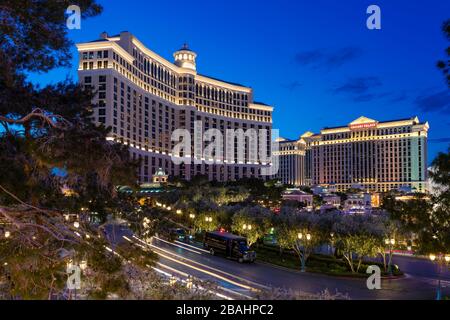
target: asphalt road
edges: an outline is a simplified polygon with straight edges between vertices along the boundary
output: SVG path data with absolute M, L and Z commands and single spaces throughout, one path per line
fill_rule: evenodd
M 337 291 L 349 295 L 351 299 L 434 299 L 435 295 L 436 281 L 427 277 L 421 277 L 407 273 L 404 278 L 391 280 L 386 279 L 382 279 L 381 290 L 367 290 L 366 279 L 354 279 L 333 277 L 320 274 L 308 273 L 304 273 L 274 266 L 259 262 L 252 264 L 239 264 L 238 262 L 221 257 L 212 256 L 204 252 L 201 254 L 195 253 L 169 243 L 155 240 L 154 244 L 158 247 L 189 259 L 239 277 L 243 279 L 269 287 L 287 288 L 312 293 L 317 293 L 327 289 L 332 292 Z M 409 261 L 414 258 L 395 257 L 394 260 L 398 265 L 404 264 L 410 270 L 415 263 L 423 264 L 423 261 Z M 445 293 L 450 295 L 450 282 L 442 284 L 447 287 L 443 288 Z M 175 266 L 176 262 L 166 262 Z
M 437 269 L 431 262 L 425 259 L 419 259 L 410 257 L 394 256 L 393 263 L 397 264 L 405 273 L 405 277 L 397 279 L 382 279 L 381 290 L 368 290 L 366 284 L 366 280 L 341 277 L 334 277 L 320 274 L 304 273 L 259 262 L 251 264 L 241 264 L 236 261 L 217 256 L 212 256 L 200 248 L 188 246 L 180 242 L 172 243 L 155 237 L 149 247 L 159 255 L 159 268 L 163 269 L 172 274 L 189 275 L 204 280 L 214 281 L 227 290 L 248 296 L 253 296 L 255 289 L 282 288 L 302 291 L 315 294 L 327 289 L 331 292 L 337 291 L 343 294 L 347 294 L 351 299 L 385 299 L 389 300 L 420 299 L 435 299 L 437 280 Z M 124 229 L 116 228 L 114 237 L 117 241 L 124 236 L 138 244 L 140 241 Z M 442 293 L 450 296 L 450 279 L 448 270 L 442 277 Z
M 439 273 L 437 264 L 432 262 L 428 259 L 424 258 L 413 257 L 405 256 L 393 255 L 392 262 L 399 266 L 400 270 L 405 272 L 412 276 L 417 277 L 425 278 L 436 279 L 440 278 L 446 281 L 450 281 L 450 268 L 442 268 L 440 273 Z

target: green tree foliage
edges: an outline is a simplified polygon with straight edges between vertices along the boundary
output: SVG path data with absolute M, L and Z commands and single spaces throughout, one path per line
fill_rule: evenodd
M 305 212 L 298 212 L 290 208 L 281 211 L 281 213 L 273 219 L 274 223 L 275 233 L 278 243 L 281 248 L 294 250 L 298 256 L 300 260 L 302 271 L 305 271 L 306 263 L 314 248 L 321 244 L 323 240 L 320 224 L 320 216 L 318 215 Z
M 198 214 L 197 214 L 194 220 L 194 226 L 197 232 L 198 232 L 207 231 L 205 232 L 217 230 L 219 227 L 218 215 L 217 211 L 204 211 Z
M 252 207 L 245 207 L 235 213 L 232 217 L 232 231 L 244 236 L 247 238 L 248 245 L 251 246 L 269 232 L 271 221 L 271 214 L 269 210 L 265 208 L 258 206 L 254 206 Z
M 93 93 L 84 91 L 79 85 L 66 81 L 41 88 L 29 82 L 26 75 L 31 72 L 43 73 L 58 67 L 69 67 L 71 43 L 68 39 L 65 12 L 71 1 L 56 1 L 4 0 L 0 6 L 0 225 L 0 282 L 4 288 L 3 297 L 23 299 L 46 299 L 55 297 L 66 297 L 66 264 L 86 259 L 88 263 L 86 282 L 92 282 L 92 289 L 87 294 L 91 296 L 105 297 L 112 293 L 122 295 L 127 289 L 127 279 L 123 277 L 123 268 L 127 261 L 139 261 L 143 257 L 138 250 L 124 250 L 121 259 L 105 250 L 107 242 L 97 228 L 89 222 L 91 213 L 103 220 L 109 215 L 120 211 L 121 202 L 116 195 L 115 184 L 134 184 L 136 180 L 136 163 L 131 161 L 126 147 L 109 143 L 105 139 L 110 129 L 91 123 Z M 93 0 L 77 1 L 84 18 L 95 16 L 101 12 L 101 7 Z M 78 216 L 77 226 L 69 217 L 68 213 Z M 145 265 L 151 264 L 155 257 L 148 254 Z
M 440 70 L 441 69 L 446 79 L 447 83 L 447 84 L 450 88 L 450 47 L 447 47 L 446 52 L 447 57 L 446 60 L 442 60 L 438 61 L 437 66 Z M 446 21 L 445 21 L 442 26 L 442 30 L 446 39 L 450 41 L 450 19 Z
M 69 207 L 73 210 L 85 207 L 105 216 L 110 207 L 115 184 L 132 184 L 136 182 L 135 164 L 131 161 L 126 147 L 104 142 L 110 128 L 95 126 L 90 119 L 94 106 L 90 105 L 93 93 L 84 91 L 79 85 L 67 81 L 41 88 L 34 85 L 27 81 L 26 76 L 27 72 L 46 72 L 56 67 L 68 66 L 70 61 L 70 48 L 72 44 L 67 38 L 67 28 L 64 13 L 71 1 L 20 1 L 3 1 L 0 10 L 1 23 L 0 28 L 0 114 L 0 167 L 1 185 L 27 203 L 54 209 L 65 209 Z M 101 13 L 101 7 L 92 0 L 84 0 L 77 3 L 81 9 L 83 17 L 91 17 Z M 61 187 L 71 188 L 73 192 L 71 197 L 61 197 Z M 6 204 L 14 202 L 12 198 L 0 192 L 0 202 Z M 54 168 L 59 168 L 63 176 L 54 174 Z
M 338 247 L 342 250 L 343 255 L 349 266 L 352 272 L 358 272 L 364 257 L 375 257 L 378 253 L 377 246 L 384 240 L 386 231 L 382 222 L 383 217 L 367 215 L 344 215 L 334 224 L 333 229 L 337 242 Z M 357 263 L 355 268 L 355 259 Z
M 383 208 L 391 213 L 392 218 L 400 221 L 403 227 L 405 232 L 412 232 L 416 237 L 416 241 L 419 246 L 420 252 L 424 254 L 432 253 L 437 254 L 448 254 L 450 246 L 450 147 L 447 153 L 440 153 L 432 163 L 432 169 L 430 172 L 430 177 L 435 187 L 435 194 L 430 195 L 418 194 L 412 199 L 407 201 L 396 200 L 395 195 L 389 195 L 383 199 Z

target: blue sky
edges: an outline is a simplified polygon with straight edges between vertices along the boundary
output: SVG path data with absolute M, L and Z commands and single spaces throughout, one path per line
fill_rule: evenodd
M 442 74 L 435 66 L 437 61 L 445 57 L 445 48 L 449 45 L 441 31 L 442 22 L 450 17 L 450 1 L 442 0 L 415 1 L 389 0 L 348 0 L 344 1 L 320 0 L 237 1 L 233 0 L 149 1 L 128 0 L 124 1 L 99 1 L 105 8 L 101 16 L 82 21 L 81 30 L 71 30 L 68 34 L 75 43 L 97 39 L 102 31 L 114 34 L 127 30 L 134 34 L 148 47 L 171 61 L 173 52 L 185 42 L 198 54 L 197 68 L 200 73 L 247 85 L 254 89 L 255 99 L 275 106 L 274 128 L 278 128 L 282 137 L 295 138 L 307 130 L 316 132 L 326 126 L 344 125 L 362 115 L 379 120 L 386 120 L 416 116 L 430 122 L 429 149 L 430 160 L 440 151 L 445 151 L 450 143 L 450 96 Z M 58 69 L 47 74 L 31 75 L 32 81 L 42 84 L 53 83 L 69 77 L 76 80 L 77 54 L 74 46 L 74 66 L 69 69 Z M 381 30 L 367 30 L 366 25 L 366 7 L 376 3 L 381 9 Z

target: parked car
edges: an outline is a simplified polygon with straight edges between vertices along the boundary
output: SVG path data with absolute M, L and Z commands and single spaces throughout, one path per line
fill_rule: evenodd
M 254 251 L 250 250 L 247 244 L 247 238 L 225 232 L 217 231 L 213 232 L 207 232 L 205 235 L 203 244 L 206 249 L 209 250 L 212 255 L 219 254 L 225 255 L 226 257 L 238 260 L 240 263 L 245 262 L 254 262 L 256 258 L 256 254 Z
M 174 241 L 176 240 L 184 242 L 188 242 L 191 240 L 192 236 L 187 234 L 185 229 L 181 228 L 173 228 L 169 229 L 169 236 L 168 236 L 170 241 Z

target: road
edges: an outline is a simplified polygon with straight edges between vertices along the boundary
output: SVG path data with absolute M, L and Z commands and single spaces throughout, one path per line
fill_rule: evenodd
M 437 284 L 434 266 L 427 260 L 409 257 L 395 256 L 393 260 L 405 273 L 405 277 L 397 279 L 382 279 L 381 290 L 368 290 L 365 279 L 342 278 L 312 273 L 304 273 L 259 262 L 251 264 L 242 264 L 222 257 L 212 256 L 202 249 L 179 242 L 172 243 L 155 237 L 149 245 L 141 240 L 128 234 L 126 238 L 143 246 L 147 246 L 159 255 L 159 261 L 158 268 L 175 275 L 184 276 L 190 275 L 199 279 L 217 282 L 219 286 L 232 293 L 236 293 L 233 297 L 243 298 L 255 296 L 255 291 L 261 289 L 280 288 L 296 290 L 308 293 L 315 294 L 327 289 L 331 292 L 337 291 L 347 295 L 352 299 L 383 299 L 392 300 L 415 299 L 434 299 Z M 443 276 L 442 291 L 444 295 L 450 295 L 450 280 L 448 273 Z
M 168 252 L 181 256 L 206 266 L 214 268 L 233 276 L 235 281 L 238 276 L 244 284 L 259 284 L 267 287 L 286 288 L 312 293 L 317 293 L 327 289 L 332 292 L 337 290 L 341 293 L 348 294 L 351 299 L 434 299 L 435 295 L 436 281 L 427 277 L 420 277 L 414 274 L 406 273 L 405 278 L 390 280 L 386 279 L 382 280 L 381 290 L 367 290 L 366 279 L 354 279 L 333 277 L 320 274 L 303 273 L 259 262 L 252 264 L 242 264 L 220 257 L 213 256 L 205 252 L 194 252 L 186 249 L 193 249 L 180 243 L 173 244 L 159 240 L 154 240 L 155 251 L 162 249 Z M 404 264 L 411 266 L 412 262 L 404 257 L 395 257 L 394 262 L 400 265 L 405 260 Z M 443 283 L 445 294 L 450 294 L 450 281 Z M 180 268 L 176 261 L 164 261 L 169 265 Z M 189 272 L 189 266 L 182 266 L 184 271 Z M 201 277 L 200 273 L 195 275 Z
M 428 259 L 424 258 L 411 257 L 407 256 L 393 255 L 392 260 L 394 264 L 398 265 L 401 270 L 407 273 L 412 276 L 416 277 L 436 279 L 439 277 L 446 281 L 450 281 L 450 269 L 442 268 L 440 275 L 440 277 L 438 271 L 437 264 L 432 262 Z

